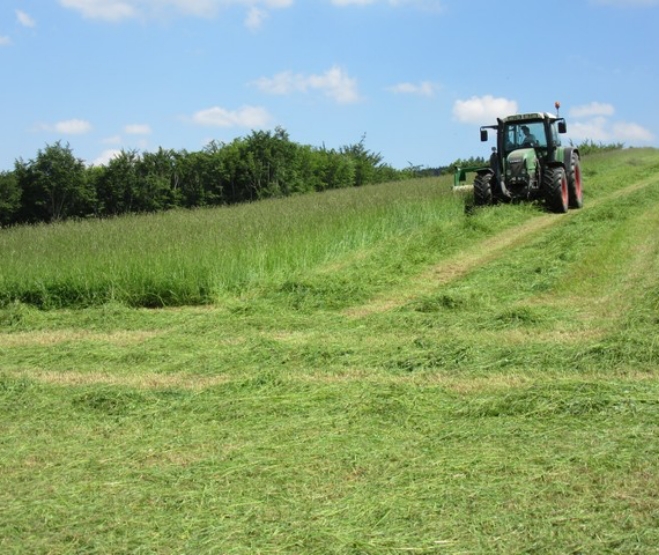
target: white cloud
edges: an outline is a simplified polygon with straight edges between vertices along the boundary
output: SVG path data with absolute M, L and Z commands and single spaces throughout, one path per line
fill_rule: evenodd
M 590 104 L 572 107 L 569 111 L 570 116 L 574 118 L 592 117 L 599 116 L 611 116 L 614 114 L 615 110 L 612 105 L 598 102 L 591 102 Z
M 12 41 L 10 37 L 6 36 L 0 36 L 0 47 L 3 46 L 8 46 L 12 44 Z
M 121 144 L 122 140 L 121 136 L 117 135 L 115 135 L 106 138 L 102 140 L 102 143 L 107 144 L 112 144 L 116 145 Z
M 432 97 L 439 87 L 439 86 L 428 81 L 424 81 L 417 84 L 411 83 L 400 83 L 386 89 L 396 94 L 409 94 Z
M 296 74 L 291 71 L 282 72 L 271 78 L 261 78 L 254 82 L 260 90 L 269 94 L 286 95 L 297 92 L 306 93 L 312 90 L 317 90 L 341 104 L 353 103 L 361 100 L 358 92 L 356 79 L 349 77 L 345 71 L 338 66 L 334 66 L 321 75 L 310 75 Z
M 220 10 L 232 7 L 244 7 L 247 11 L 244 25 L 253 30 L 259 29 L 267 17 L 270 10 L 290 8 L 295 0 L 58 0 L 63 7 L 77 11 L 87 18 L 115 22 L 127 19 L 179 14 L 180 15 L 208 18 L 215 17 Z M 441 0 L 331 0 L 332 4 L 338 7 L 375 5 L 379 3 L 395 7 L 412 6 L 426 10 L 439 11 L 442 6 Z
M 262 77 L 253 83 L 264 92 L 271 94 L 282 95 L 286 95 L 298 90 L 306 91 L 306 86 L 304 85 L 306 78 L 300 75 L 296 75 L 290 71 L 280 73 L 271 78 Z
M 124 129 L 125 133 L 135 135 L 146 135 L 151 134 L 152 131 L 149 125 L 145 124 L 133 124 L 127 125 Z
M 36 27 L 36 21 L 30 16 L 26 13 L 20 10 L 14 10 L 18 21 L 21 25 L 25 27 L 32 28 Z
M 204 126 L 260 128 L 267 126 L 271 119 L 270 115 L 263 107 L 244 106 L 239 109 L 234 111 L 227 110 L 219 107 L 214 107 L 196 112 L 191 119 L 193 123 Z
M 92 19 L 100 19 L 108 21 L 117 21 L 137 17 L 140 12 L 136 6 L 137 2 L 129 0 L 124 1 L 120 0 L 59 0 L 63 7 L 79 11 L 84 17 Z
M 266 11 L 256 7 L 251 7 L 249 10 L 245 19 L 245 26 L 251 30 L 255 31 L 261 28 L 265 19 L 268 17 L 268 13 Z
M 121 20 L 141 17 L 146 18 L 165 15 L 179 15 L 209 18 L 216 16 L 221 9 L 237 6 L 243 6 L 249 11 L 245 23 L 249 28 L 257 28 L 263 21 L 268 9 L 281 9 L 291 7 L 294 0 L 58 0 L 62 6 L 80 12 L 84 17 L 115 22 Z
M 491 123 L 497 118 L 516 113 L 519 109 L 516 101 L 503 98 L 496 98 L 490 95 L 480 97 L 474 96 L 467 100 L 459 100 L 454 103 L 453 112 L 454 117 L 460 122 L 465 123 L 475 123 L 483 125 Z
M 635 123 L 619 122 L 615 122 L 612 127 L 612 134 L 615 140 L 627 143 L 649 143 L 654 140 L 654 136 L 650 131 Z
M 321 90 L 328 96 L 340 103 L 350 103 L 358 101 L 360 98 L 357 89 L 356 79 L 349 77 L 341 68 L 334 66 L 322 75 L 310 75 L 307 81 L 309 88 Z
M 108 164 L 113 158 L 120 156 L 122 151 L 119 149 L 107 149 L 100 154 L 92 163 L 93 166 L 104 166 Z
M 610 140 L 610 134 L 606 131 L 607 123 L 607 119 L 603 117 L 598 117 L 585 121 L 577 121 L 569 123 L 568 124 L 569 135 L 571 139 L 582 140 L 591 140 L 595 142 L 604 142 Z
M 92 130 L 92 125 L 88 121 L 84 120 L 76 119 L 72 119 L 70 120 L 62 121 L 55 124 L 55 130 L 60 133 L 67 134 L 83 134 L 87 133 Z
M 91 131 L 92 127 L 91 123 L 85 120 L 77 119 L 71 119 L 58 122 L 54 124 L 43 124 L 39 126 L 39 129 L 44 131 L 67 135 L 78 135 L 85 134 Z
M 598 143 L 606 143 L 617 142 L 634 145 L 651 143 L 655 138 L 652 132 L 638 124 L 629 122 L 619 121 L 610 121 L 609 115 L 614 113 L 613 106 L 606 114 L 600 115 L 594 114 L 591 116 L 586 110 L 584 113 L 586 119 L 580 119 L 578 116 L 576 120 L 568 123 L 568 132 L 570 139 L 578 142 L 583 141 L 592 141 Z

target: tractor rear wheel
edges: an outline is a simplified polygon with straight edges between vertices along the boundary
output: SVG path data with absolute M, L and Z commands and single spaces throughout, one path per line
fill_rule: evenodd
M 569 208 L 583 208 L 583 200 L 582 181 L 579 155 L 574 151 L 571 156 L 570 166 L 568 178 L 569 204 Z
M 474 188 L 474 204 L 477 206 L 489 205 L 493 203 L 493 196 L 491 182 L 493 175 L 492 173 L 478 174 L 474 181 L 473 190 Z
M 568 211 L 569 203 L 568 181 L 564 168 L 560 167 L 547 167 L 543 176 L 543 189 L 546 204 L 551 211 L 557 213 L 565 213 Z

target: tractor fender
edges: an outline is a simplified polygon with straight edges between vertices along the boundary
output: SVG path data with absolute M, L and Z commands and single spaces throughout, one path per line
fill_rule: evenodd
M 554 161 L 550 161 L 546 162 L 544 166 L 547 168 L 555 168 L 560 167 L 564 169 L 566 169 L 566 165 L 563 161 L 553 160 Z
M 547 167 L 563 167 L 567 172 L 570 168 L 570 164 L 572 157 L 573 153 L 579 154 L 578 148 L 574 147 L 566 147 L 562 149 L 563 153 L 563 161 L 555 160 L 546 163 Z
M 576 154 L 578 158 L 580 158 L 580 154 L 578 148 L 576 147 L 567 147 L 565 153 L 565 160 L 566 172 L 570 173 L 571 166 L 571 162 L 573 154 Z
M 578 148 L 574 147 L 566 147 L 564 150 L 564 165 L 567 171 L 569 170 L 570 162 L 572 158 L 573 153 L 576 153 L 578 157 L 579 153 Z

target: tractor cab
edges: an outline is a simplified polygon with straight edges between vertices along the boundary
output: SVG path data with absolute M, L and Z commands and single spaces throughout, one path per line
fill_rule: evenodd
M 504 142 L 503 149 L 506 154 L 521 148 L 547 148 L 547 138 L 545 134 L 545 129 L 544 122 L 540 121 L 535 122 L 528 121 L 523 123 L 515 122 L 505 122 L 503 130 L 503 138 Z
M 498 125 L 490 127 L 498 130 L 498 149 L 506 156 L 515 150 L 526 148 L 542 149 L 546 152 L 551 152 L 556 148 L 561 146 L 559 134 L 566 133 L 566 125 L 564 119 L 550 113 L 536 113 L 519 114 L 500 119 Z M 487 140 L 487 126 L 481 129 L 481 140 Z

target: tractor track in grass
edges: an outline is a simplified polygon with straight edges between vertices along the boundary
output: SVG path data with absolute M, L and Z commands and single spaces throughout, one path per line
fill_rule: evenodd
M 643 179 L 591 202 L 582 210 L 572 210 L 566 214 L 543 214 L 512 228 L 508 228 L 485 240 L 479 242 L 473 246 L 431 267 L 415 276 L 402 286 L 398 286 L 372 299 L 367 303 L 344 310 L 344 314 L 352 318 L 361 318 L 399 308 L 420 297 L 431 293 L 440 287 L 463 277 L 476 269 L 483 267 L 500 258 L 508 250 L 526 245 L 537 238 L 541 232 L 568 221 L 582 211 L 633 193 L 658 181 L 657 175 Z

